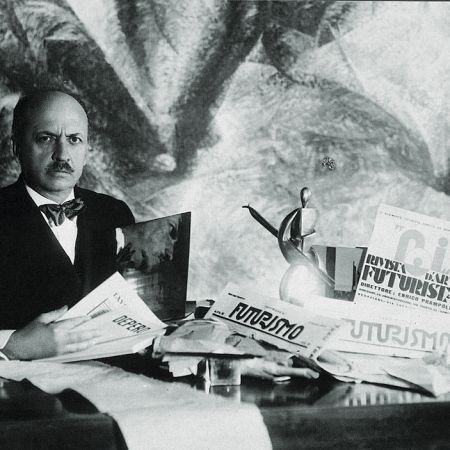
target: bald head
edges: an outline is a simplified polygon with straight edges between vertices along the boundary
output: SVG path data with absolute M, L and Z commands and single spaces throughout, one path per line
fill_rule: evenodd
M 78 101 L 69 95 L 58 91 L 46 91 L 22 97 L 14 110 L 12 136 L 14 153 L 18 157 L 21 167 L 23 176 L 27 184 L 42 195 L 58 202 L 63 201 L 70 192 L 80 177 L 86 160 L 88 129 L 88 119 L 85 111 Z
M 21 132 L 26 125 L 27 120 L 29 116 L 38 113 L 42 110 L 48 109 L 50 106 L 55 105 L 63 110 L 71 109 L 85 119 L 87 126 L 88 120 L 87 115 L 84 109 L 76 99 L 68 94 L 60 91 L 41 91 L 21 97 L 14 108 L 12 127 L 12 135 L 14 140 L 20 139 Z

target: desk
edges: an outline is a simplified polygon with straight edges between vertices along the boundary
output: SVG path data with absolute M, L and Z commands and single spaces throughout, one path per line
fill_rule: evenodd
M 254 403 L 260 408 L 274 448 L 279 449 L 415 449 L 450 449 L 450 430 L 448 423 L 450 408 L 450 396 L 435 399 L 411 392 L 363 384 L 358 385 L 337 383 L 325 377 L 319 380 L 294 380 L 289 383 L 276 385 L 244 378 L 242 386 L 214 387 L 209 394 L 229 397 L 233 401 Z M 22 383 L 5 384 L 0 401 L 0 448 L 101 449 L 123 449 L 123 441 L 115 423 L 108 415 L 98 413 L 92 406 L 73 391 L 64 391 L 60 394 L 51 396 Z M 206 389 L 192 378 L 181 380 L 198 389 Z M 177 381 L 172 381 L 173 387 L 177 387 Z M 18 442 L 22 445 L 13 445 Z
M 357 384 L 339 383 L 326 378 L 317 382 L 297 379 L 285 384 L 274 385 L 268 382 L 256 382 L 250 379 L 244 379 L 241 386 L 217 387 L 209 388 L 211 394 L 226 396 L 237 401 L 252 402 L 259 406 L 270 435 L 274 449 L 435 449 L 450 449 L 450 394 L 437 399 L 401 389 L 393 389 L 367 384 Z
M 257 405 L 261 411 L 273 445 L 274 449 L 380 449 L 385 450 L 396 449 L 450 449 L 450 394 L 435 398 L 418 393 L 402 389 L 389 388 L 365 383 L 359 384 L 337 382 L 330 377 L 322 375 L 319 380 L 294 379 L 287 383 L 278 384 L 244 377 L 240 386 L 221 386 L 209 387 L 198 381 L 193 377 L 171 380 L 171 382 L 181 381 L 212 395 L 219 395 L 241 402 L 249 402 Z M 147 360 L 147 368 L 142 367 L 142 362 L 128 357 L 126 363 L 129 369 L 168 380 L 167 374 L 160 371 Z

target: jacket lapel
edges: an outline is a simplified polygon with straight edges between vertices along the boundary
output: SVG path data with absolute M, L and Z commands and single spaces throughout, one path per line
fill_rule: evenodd
M 54 297 L 52 301 L 59 302 L 61 306 L 65 304 L 72 305 L 79 297 L 81 286 L 80 279 L 70 259 L 58 241 L 39 210 L 27 192 L 23 181 L 19 180 L 12 192 L 12 197 L 8 203 L 11 207 L 8 214 L 15 225 L 15 235 L 18 243 L 17 250 L 18 258 L 22 258 L 24 267 L 29 267 L 31 271 L 29 276 L 33 277 L 35 272 L 40 274 L 41 279 L 39 281 L 42 285 L 46 295 L 39 296 L 39 300 L 45 306 L 50 300 L 46 296 L 50 291 Z M 38 266 L 38 271 L 32 270 Z M 53 304 L 49 307 L 58 306 Z
M 89 204 L 80 191 L 75 186 L 75 197 L 81 198 L 86 204 L 86 208 L 77 218 L 77 226 L 78 230 L 75 251 L 75 259 L 74 263 L 75 269 L 81 281 L 83 295 L 86 295 L 90 290 L 92 283 L 92 274 L 94 273 L 92 249 L 93 245 L 94 233 L 92 223 L 92 212 L 89 208 Z

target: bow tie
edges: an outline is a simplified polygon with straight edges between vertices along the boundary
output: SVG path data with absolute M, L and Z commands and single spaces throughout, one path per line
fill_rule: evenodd
M 53 222 L 55 226 L 59 226 L 64 222 L 65 218 L 71 219 L 83 211 L 86 207 L 82 199 L 77 198 L 65 202 L 61 204 L 44 204 L 39 206 L 40 211 L 43 212 L 49 221 L 49 222 Z

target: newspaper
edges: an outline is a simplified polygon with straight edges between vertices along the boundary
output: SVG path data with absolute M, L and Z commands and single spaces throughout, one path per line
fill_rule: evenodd
M 140 315 L 159 324 L 163 324 L 152 312 L 145 303 L 134 290 L 117 271 L 66 312 L 59 320 L 63 320 L 86 315 L 93 318 L 122 307 L 128 307 Z
M 379 209 L 355 298 L 356 303 L 366 304 L 376 302 L 386 305 L 394 305 L 415 308 L 447 314 L 450 312 L 450 285 L 449 281 L 450 263 L 450 222 L 382 204 Z
M 160 321 L 132 289 L 120 274 L 115 273 L 69 310 L 60 320 L 86 315 L 92 318 L 75 328 L 80 331 L 94 329 L 101 332 L 96 344 L 85 350 L 61 355 L 41 360 L 57 362 L 70 362 L 109 357 L 138 352 L 149 346 L 155 337 L 164 333 L 165 324 Z
M 411 389 L 411 383 L 390 375 L 383 368 L 387 366 L 392 367 L 402 366 L 408 363 L 409 359 L 386 356 L 344 352 L 332 349 L 342 336 L 348 335 L 348 323 L 344 320 L 317 314 L 306 308 L 294 305 L 259 294 L 253 293 L 233 285 L 229 285 L 211 308 L 206 317 L 215 318 L 225 323 L 232 330 L 258 340 L 269 343 L 290 352 L 312 367 L 320 368 L 339 380 L 347 382 L 359 382 L 363 381 Z M 339 300 L 335 302 L 348 303 Z M 332 299 L 324 298 L 327 302 Z M 297 329 L 301 331 L 297 336 Z
M 398 306 L 374 304 L 361 305 L 350 302 L 318 296 L 311 296 L 303 298 L 303 305 L 305 309 L 313 311 L 320 311 L 323 315 L 344 320 L 350 326 L 342 329 L 336 339 L 329 343 L 328 348 L 341 351 L 414 358 L 421 358 L 434 350 L 450 344 L 450 317 L 436 312 L 422 311 L 418 315 L 416 309 L 408 309 Z
M 271 344 L 300 356 L 314 361 L 320 354 L 327 343 L 336 336 L 337 331 L 345 324 L 341 320 L 323 316 L 309 312 L 298 306 L 265 296 L 241 289 L 234 285 L 229 284 L 205 316 L 207 318 L 215 318 L 225 323 L 232 330 L 245 335 Z

